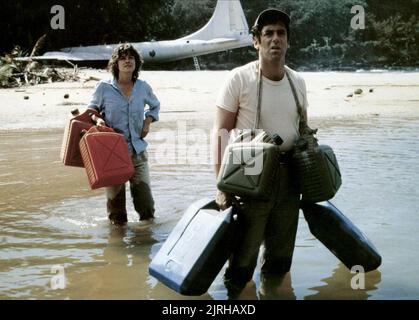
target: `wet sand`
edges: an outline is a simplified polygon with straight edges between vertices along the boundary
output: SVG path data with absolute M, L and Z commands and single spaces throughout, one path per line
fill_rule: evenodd
M 83 111 L 96 82 L 47 84 L 25 88 L 0 90 L 0 259 L 0 298 L 39 299 L 226 299 L 226 292 L 219 275 L 206 295 L 199 297 L 184 297 L 167 288 L 148 275 L 148 264 L 190 203 L 215 194 L 215 180 L 210 163 L 209 134 L 212 122 L 217 91 L 227 75 L 226 71 L 179 72 L 147 71 L 140 76 L 151 84 L 162 103 L 161 121 L 153 125 L 148 138 L 153 189 L 158 217 L 155 224 L 148 228 L 140 228 L 132 205 L 128 199 L 129 223 L 124 229 L 110 226 L 106 217 L 104 197 L 101 190 L 90 191 L 84 169 L 64 167 L 59 158 L 63 128 L 71 110 L 77 107 Z M 365 290 L 353 290 L 350 285 L 353 275 L 320 243 L 311 235 L 301 213 L 292 271 L 279 289 L 276 298 L 305 299 L 419 299 L 417 268 L 419 256 L 415 244 L 419 238 L 417 231 L 419 195 L 417 189 L 419 145 L 417 134 L 419 130 L 419 73 L 389 72 L 330 73 L 303 73 L 309 92 L 311 125 L 319 128 L 319 140 L 334 147 L 343 175 L 343 185 L 333 202 L 372 240 L 383 257 L 383 265 L 376 271 L 366 274 Z M 65 290 L 51 287 L 52 267 L 57 265 L 63 268 L 66 280 Z M 243 298 L 253 299 L 264 298 L 257 293 L 260 286 L 258 267 L 253 280 L 245 290 Z M 107 73 L 97 70 L 83 70 L 86 74 L 105 78 Z M 359 88 L 365 92 L 361 95 L 345 96 Z M 70 99 L 63 99 L 68 92 Z

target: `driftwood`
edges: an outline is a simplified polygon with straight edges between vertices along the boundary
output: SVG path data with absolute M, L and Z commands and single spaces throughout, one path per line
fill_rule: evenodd
M 69 81 L 79 81 L 81 80 L 78 74 L 78 71 L 75 67 L 73 71 L 60 71 L 54 68 L 46 67 L 37 68 L 36 71 L 33 71 L 29 68 L 19 72 L 19 68 L 13 68 L 5 69 L 2 74 L 3 69 L 0 68 L 0 87 L 11 87 L 20 86 L 24 84 L 29 85 L 33 85 L 43 83 L 47 83 Z
M 32 50 L 31 54 L 29 56 L 30 58 L 36 55 L 36 53 L 40 51 L 45 44 L 46 40 L 46 34 L 45 34 L 39 38 L 36 43 Z
M 38 62 L 30 59 L 32 57 L 41 50 L 45 43 L 46 35 L 39 38 L 28 57 L 29 59 L 25 61 L 16 60 L 15 58 L 25 56 L 24 52 L 17 45 L 10 54 L 6 54 L 4 57 L 0 57 L 0 87 L 12 87 L 24 85 L 33 85 L 43 83 L 47 83 L 63 81 L 77 81 L 81 80 L 78 74 L 79 72 L 77 65 L 73 64 L 68 61 L 73 67 L 72 72 L 62 71 L 58 71 L 57 69 L 45 66 Z

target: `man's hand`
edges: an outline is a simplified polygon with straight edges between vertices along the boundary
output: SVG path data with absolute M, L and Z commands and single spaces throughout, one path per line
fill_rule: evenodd
M 150 117 L 148 117 L 144 120 L 143 127 L 141 135 L 141 139 L 142 138 L 146 137 L 150 130 L 150 125 L 152 121 L 152 118 Z
M 219 207 L 221 210 L 225 210 L 232 205 L 232 195 L 225 193 L 219 190 L 217 190 L 216 199 L 215 198 L 216 203 Z

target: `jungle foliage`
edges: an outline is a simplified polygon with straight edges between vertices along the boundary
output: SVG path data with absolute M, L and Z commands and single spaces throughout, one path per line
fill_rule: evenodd
M 339 69 L 365 67 L 418 67 L 418 44 L 419 24 L 417 14 L 419 10 L 419 0 L 406 0 L 400 1 L 384 0 L 241 0 L 250 27 L 260 11 L 268 7 L 282 8 L 289 13 L 292 19 L 291 34 L 291 47 L 287 58 L 288 64 L 298 68 L 315 69 Z M 0 56 L 12 52 L 17 44 L 29 55 L 37 40 L 43 35 L 47 35 L 45 44 L 41 51 L 57 50 L 64 47 L 111 43 L 175 39 L 195 31 L 204 25 L 211 16 L 217 0 L 155 0 L 151 1 L 125 0 L 48 0 L 44 1 L 14 0 L 3 0 L 0 15 L 0 27 L 2 31 L 0 40 Z M 204 68 L 229 68 L 257 58 L 253 47 L 249 47 L 200 57 L 200 61 Z M 65 8 L 65 30 L 53 30 L 49 24 L 53 15 L 50 7 L 59 4 Z M 350 24 L 352 18 L 351 7 L 356 4 L 365 7 L 365 29 L 353 30 Z M 194 68 L 190 60 L 168 64 L 164 68 Z

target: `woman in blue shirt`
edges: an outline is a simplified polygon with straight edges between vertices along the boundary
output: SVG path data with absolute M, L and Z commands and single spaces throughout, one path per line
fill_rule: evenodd
M 130 188 L 135 210 L 139 213 L 140 221 L 151 221 L 154 217 L 154 202 L 150 186 L 150 177 L 148 164 L 147 143 L 144 139 L 150 130 L 150 124 L 158 120 L 160 105 L 149 84 L 137 78 L 143 61 L 136 49 L 130 44 L 121 44 L 114 51 L 108 65 L 113 77 L 108 80 L 102 80 L 97 84 L 91 101 L 88 107 L 95 109 L 103 116 L 104 120 L 99 119 L 97 125 L 106 125 L 125 136 L 132 158 L 135 169 L 135 174 L 130 180 Z M 125 184 L 106 188 L 108 216 L 112 223 L 121 225 L 127 222 L 126 200 L 125 193 Z

